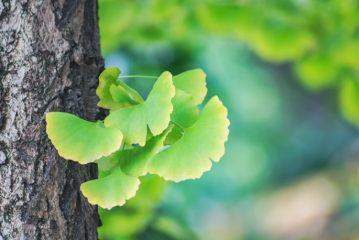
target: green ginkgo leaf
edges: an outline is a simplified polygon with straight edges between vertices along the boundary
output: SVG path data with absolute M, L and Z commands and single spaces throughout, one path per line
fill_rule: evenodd
M 56 112 L 51 112 L 46 114 L 46 131 L 50 140 L 58 151 L 59 155 L 66 159 L 76 161 L 82 164 L 92 162 L 104 156 L 109 155 L 119 149 L 122 143 L 123 136 L 120 130 L 111 127 L 109 128 L 104 127 L 103 122 L 97 122 L 95 123 L 86 121 L 78 117 L 68 113 Z
M 119 79 L 117 79 L 117 81 L 118 87 L 122 87 L 125 91 L 128 97 L 133 101 L 137 103 L 143 103 L 144 101 L 141 95 L 134 89 L 129 86 Z
M 101 207 L 109 209 L 115 206 L 120 206 L 124 204 L 130 198 L 134 197 L 139 187 L 140 183 L 139 179 L 135 177 L 129 176 L 122 172 L 121 167 L 116 167 L 110 174 L 104 177 L 99 179 L 91 180 L 82 184 L 80 188 L 82 193 L 88 200 L 92 204 L 96 204 Z
M 172 129 L 167 129 L 165 132 L 158 136 L 156 136 L 149 140 L 144 147 L 142 147 L 121 151 L 119 158 L 120 163 L 121 167 L 126 174 L 137 177 L 147 174 L 149 161 L 157 154 L 164 145 L 164 141 L 168 133 Z
M 218 161 L 224 153 L 224 144 L 227 139 L 229 131 L 228 132 L 229 121 L 227 118 L 227 110 L 218 98 L 219 97 L 213 97 L 207 104 L 201 113 L 196 123 L 190 127 L 184 130 L 184 133 L 181 139 L 168 148 L 159 153 L 150 161 L 149 168 L 149 172 L 160 175 L 167 180 L 180 181 L 187 179 L 199 178 L 203 173 L 211 168 L 212 163 L 210 159 L 214 161 Z
M 173 77 L 173 82 L 176 88 L 181 90 L 193 96 L 193 99 L 196 104 L 201 104 L 204 99 L 207 93 L 206 82 L 206 75 L 202 69 L 195 69 L 187 71 Z
M 115 85 L 116 87 L 116 80 L 120 74 L 120 70 L 118 68 L 112 67 L 114 68 L 108 68 L 106 69 L 100 74 L 99 79 L 99 84 L 97 90 L 96 88 L 96 93 L 100 100 L 97 105 L 100 107 L 108 109 L 115 109 L 123 107 L 124 105 L 123 103 L 119 103 L 113 100 L 112 95 L 111 97 L 110 89 L 111 85 Z M 125 106 L 127 105 L 126 103 Z
M 167 129 L 160 135 L 153 137 L 148 141 L 144 147 L 133 147 L 129 149 L 120 150 L 110 155 L 111 156 L 104 157 L 96 161 L 98 165 L 99 173 L 100 177 L 108 176 L 115 167 L 121 166 L 122 171 L 127 175 L 137 177 L 145 175 L 147 172 L 147 166 L 150 159 L 157 154 L 164 145 L 164 141 L 168 133 L 172 130 L 172 126 Z
M 193 96 L 192 96 L 181 90 L 177 89 L 176 88 L 176 93 L 174 98 L 172 99 L 173 107 L 173 111 L 171 115 L 171 120 L 179 124 L 183 127 L 187 128 L 194 124 L 198 118 L 199 114 L 199 111 L 194 100 Z
M 121 86 L 120 85 L 116 86 L 117 85 L 112 84 L 109 89 L 110 94 L 114 102 L 122 104 L 123 107 L 126 107 L 137 104 L 127 93 L 125 89 Z
M 143 102 L 141 95 L 136 91 L 120 80 L 118 78 L 120 71 L 117 67 L 106 68 L 100 75 L 99 78 L 99 85 L 96 91 L 96 93 L 100 100 L 98 103 L 98 106 L 104 108 L 114 110 L 133 105 L 139 103 Z
M 182 128 L 187 128 L 193 125 L 197 121 L 199 114 L 199 110 L 194 101 L 193 97 L 180 89 L 176 89 L 176 94 L 172 101 L 174 109 L 171 115 L 171 121 L 176 124 L 173 129 L 168 135 L 166 141 L 167 144 L 172 144 L 178 140 L 182 135 Z
M 121 154 L 121 152 L 124 150 L 119 150 L 106 157 L 103 157 L 97 160 L 96 162 L 98 166 L 99 174 L 100 177 L 103 177 L 110 174 L 113 169 L 118 166 L 119 166 L 119 161 Z
M 168 72 L 164 72 L 158 79 L 154 85 L 145 102 L 137 105 L 121 109 L 111 112 L 109 116 L 105 120 L 105 126 L 119 128 L 124 134 L 125 143 L 130 144 L 137 144 L 144 146 L 147 134 L 147 125 L 154 136 L 161 134 L 167 127 L 169 123 L 171 114 L 173 110 L 172 102 L 171 101 L 175 94 L 175 88 L 172 81 L 172 75 Z

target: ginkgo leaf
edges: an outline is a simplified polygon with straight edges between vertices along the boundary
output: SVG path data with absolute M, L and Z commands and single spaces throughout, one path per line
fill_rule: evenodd
M 110 92 L 110 86 L 112 85 L 116 85 L 116 80 L 120 73 L 120 69 L 114 67 L 112 68 L 108 68 L 106 69 L 100 74 L 99 79 L 99 84 L 97 90 L 96 88 L 96 93 L 100 100 L 97 105 L 100 107 L 108 109 L 114 109 L 118 108 L 123 107 L 123 103 L 119 103 L 113 100 L 113 99 Z
M 122 87 L 126 92 L 126 93 L 131 100 L 137 103 L 143 103 L 144 101 L 144 100 L 140 94 L 134 89 L 129 86 L 119 79 L 117 79 L 117 84 L 118 87 Z
M 173 110 L 172 102 L 171 101 L 175 94 L 175 88 L 172 81 L 172 75 L 168 72 L 164 72 L 158 79 L 154 85 L 145 102 L 137 105 L 121 109 L 111 112 L 104 122 L 105 126 L 118 128 L 123 132 L 125 141 L 128 144 L 137 144 L 144 146 L 147 134 L 147 125 L 154 136 L 161 134 L 167 127 L 169 123 L 171 114 Z
M 104 157 L 101 158 L 96 161 L 97 165 L 98 165 L 99 175 L 104 176 L 105 176 L 110 174 L 112 169 L 113 169 L 119 165 L 119 161 L 121 154 L 121 152 L 124 150 L 119 150 L 115 152 L 108 156 Z
M 114 102 L 122 104 L 121 106 L 126 107 L 137 104 L 136 102 L 132 100 L 128 94 L 127 94 L 125 89 L 121 86 L 117 86 L 113 84 L 112 84 L 109 89 L 110 94 Z
M 100 100 L 98 103 L 98 106 L 104 108 L 114 110 L 130 106 L 134 104 L 143 102 L 141 95 L 136 91 L 117 78 L 120 74 L 120 69 L 113 67 L 105 69 L 100 75 L 99 78 L 99 85 L 97 89 L 96 88 L 96 93 Z
M 136 177 L 145 175 L 148 171 L 148 164 L 151 159 L 157 154 L 164 145 L 164 141 L 168 133 L 171 129 L 165 130 L 165 132 L 158 136 L 156 136 L 149 140 L 144 147 L 141 147 L 128 150 L 121 151 L 119 158 L 121 167 L 125 173 L 131 176 L 135 176 Z
M 210 159 L 214 161 L 219 161 L 224 152 L 224 144 L 227 139 L 229 131 L 228 132 L 229 121 L 227 118 L 227 110 L 218 98 L 219 97 L 213 97 L 207 104 L 201 113 L 196 123 L 190 127 L 184 130 L 184 133 L 181 139 L 168 148 L 159 153 L 150 161 L 149 168 L 149 172 L 160 175 L 167 180 L 180 181 L 187 179 L 199 178 L 203 173 L 211 168 L 212 163 Z
M 82 164 L 92 162 L 104 156 L 109 155 L 119 149 L 122 143 L 123 136 L 120 130 L 111 127 L 107 128 L 100 121 L 95 123 L 87 121 L 68 113 L 56 112 L 51 112 L 46 114 L 46 131 L 50 140 L 58 151 L 59 155 L 66 159 L 74 160 Z
M 169 131 L 171 131 L 172 127 L 169 127 L 165 132 L 160 135 L 153 137 L 148 141 L 144 147 L 136 147 L 129 149 L 117 151 L 109 156 L 101 158 L 97 162 L 98 166 L 101 176 L 105 176 L 109 174 L 115 167 L 121 166 L 122 171 L 127 175 L 136 177 L 145 175 L 147 172 L 147 166 L 150 159 L 157 154 L 164 145 L 164 141 Z
M 88 200 L 92 204 L 96 204 L 101 207 L 109 209 L 115 206 L 120 206 L 124 204 L 130 198 L 134 197 L 139 187 L 140 183 L 139 179 L 135 177 L 129 176 L 122 172 L 121 167 L 116 167 L 110 174 L 104 177 L 99 179 L 91 180 L 82 184 L 80 188 L 82 193 Z
M 176 124 L 173 129 L 168 135 L 166 141 L 167 144 L 172 144 L 178 140 L 182 136 L 182 132 L 181 128 L 187 128 L 194 124 L 198 118 L 199 114 L 199 110 L 194 101 L 193 97 L 180 89 L 176 89 L 176 94 L 172 101 L 174 109 L 171 115 L 171 121 Z
M 199 114 L 199 111 L 194 100 L 193 96 L 192 96 L 181 90 L 177 89 L 176 88 L 176 93 L 174 98 L 172 100 L 173 107 L 173 111 L 171 115 L 171 120 L 179 124 L 183 127 L 187 128 L 194 124 L 198 118 Z
M 206 82 L 206 75 L 202 69 L 194 69 L 192 70 L 186 71 L 180 74 L 173 77 L 173 82 L 176 88 L 182 90 L 187 93 L 193 96 L 194 101 L 197 105 L 201 103 L 204 99 L 207 93 Z

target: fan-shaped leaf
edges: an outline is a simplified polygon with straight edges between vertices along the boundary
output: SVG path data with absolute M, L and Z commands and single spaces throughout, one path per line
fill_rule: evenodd
M 224 144 L 227 139 L 229 122 L 227 118 L 227 111 L 226 109 L 217 97 L 213 97 L 207 104 L 201 113 L 197 122 L 190 127 L 184 130 L 183 137 L 176 142 L 172 146 L 156 155 L 150 162 L 149 167 L 149 172 L 160 175 L 167 180 L 179 181 L 187 179 L 199 178 L 204 172 L 210 169 L 212 164 L 210 159 L 218 161 L 224 153 Z
M 139 178 L 129 176 L 123 173 L 120 167 L 116 167 L 110 174 L 104 177 L 99 179 L 91 180 L 82 184 L 80 188 L 83 194 L 88 200 L 92 204 L 96 204 L 103 208 L 109 209 L 115 206 L 120 206 L 124 204 L 127 200 L 135 196 L 140 184 Z
M 114 152 L 120 148 L 123 136 L 120 130 L 113 128 L 105 128 L 102 122 L 97 122 L 95 123 L 86 121 L 78 117 L 68 113 L 56 112 L 51 112 L 46 114 L 46 123 L 47 121 L 46 131 L 52 143 L 58 151 L 59 155 L 66 159 L 77 161 L 82 164 L 92 162 L 104 156 L 106 156 Z
M 112 112 L 105 120 L 105 126 L 120 128 L 124 135 L 125 142 L 129 144 L 138 144 L 142 146 L 145 145 L 147 133 L 147 125 L 153 135 L 159 135 L 167 128 L 173 108 L 171 101 L 175 94 L 175 88 L 172 82 L 172 76 L 169 72 L 165 72 L 158 78 L 145 102 L 137 105 L 125 108 Z
M 206 75 L 202 69 L 195 69 L 187 71 L 173 77 L 173 82 L 176 88 L 182 90 L 187 93 L 193 96 L 194 101 L 197 105 L 198 104 L 202 103 L 207 92 L 206 83 Z

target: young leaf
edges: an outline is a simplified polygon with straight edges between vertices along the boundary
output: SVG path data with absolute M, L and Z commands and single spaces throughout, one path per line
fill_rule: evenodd
M 210 159 L 214 161 L 218 161 L 224 153 L 224 144 L 227 139 L 229 131 L 228 130 L 229 122 L 227 118 L 227 110 L 218 98 L 219 97 L 213 97 L 207 104 L 201 113 L 196 123 L 190 127 L 184 130 L 184 133 L 181 139 L 180 139 L 170 147 L 156 155 L 150 162 L 149 167 L 149 172 L 160 175 L 167 180 L 180 181 L 187 179 L 199 178 L 203 173 L 211 168 L 212 163 Z
M 97 122 L 95 123 L 86 121 L 78 117 L 68 113 L 56 112 L 51 112 L 46 114 L 46 131 L 50 140 L 58 151 L 59 155 L 66 159 L 76 161 L 82 164 L 92 162 L 104 156 L 106 156 L 114 152 L 119 149 L 122 143 L 123 136 L 120 130 L 113 128 L 105 128 L 101 122 Z
M 119 108 L 125 106 L 121 103 L 117 103 L 119 102 L 114 101 L 111 95 L 110 90 L 111 85 L 116 85 L 116 80 L 120 73 L 120 70 L 117 68 L 107 68 L 100 74 L 99 79 L 99 84 L 97 90 L 96 88 L 96 93 L 100 100 L 97 105 L 100 107 L 108 109 L 114 109 Z
M 140 94 L 137 91 L 130 87 L 122 81 L 118 79 L 117 78 L 117 82 L 118 86 L 123 88 L 126 92 L 126 93 L 132 100 L 133 101 L 137 103 L 143 103 L 144 101 L 144 100 Z
M 182 90 L 187 93 L 193 96 L 194 101 L 197 105 L 201 103 L 206 95 L 207 91 L 206 84 L 206 75 L 202 69 L 194 69 L 192 70 L 186 71 L 180 74 L 173 77 L 173 82 L 176 88 Z
M 113 84 L 112 84 L 109 89 L 110 94 L 113 100 L 117 103 L 123 104 L 121 105 L 124 107 L 126 107 L 137 104 L 136 102 L 132 100 L 123 87 L 119 85 L 117 86 Z
M 139 93 L 121 81 L 117 79 L 120 73 L 120 69 L 114 67 L 112 68 L 107 68 L 100 74 L 99 79 L 99 85 L 96 91 L 96 93 L 100 100 L 98 103 L 98 106 L 104 108 L 114 110 L 133 105 L 139 103 L 143 102 L 143 100 Z
M 125 141 L 128 144 L 137 144 L 144 146 L 147 134 L 147 126 L 148 126 L 152 134 L 156 136 L 162 133 L 168 126 L 173 108 L 171 101 L 175 94 L 175 88 L 172 82 L 172 75 L 168 72 L 164 72 L 158 79 L 154 85 L 145 102 L 137 105 L 121 109 L 111 112 L 109 116 L 105 120 L 105 126 L 118 128 L 123 132 Z
M 123 173 L 120 167 L 116 167 L 110 174 L 104 177 L 99 179 L 91 180 L 82 184 L 80 188 L 82 193 L 88 200 L 92 204 L 96 204 L 103 208 L 109 209 L 115 206 L 120 206 L 124 204 L 127 200 L 135 196 L 140 184 L 139 178 L 129 176 Z

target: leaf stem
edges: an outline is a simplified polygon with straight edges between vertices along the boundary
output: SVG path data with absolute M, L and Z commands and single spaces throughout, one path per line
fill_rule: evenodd
M 185 130 L 185 128 L 183 127 L 179 124 L 171 120 L 170 122 L 176 126 L 180 129 L 183 134 Z
M 126 143 L 125 145 L 124 141 L 121 147 L 121 151 L 123 151 L 125 148 Z

